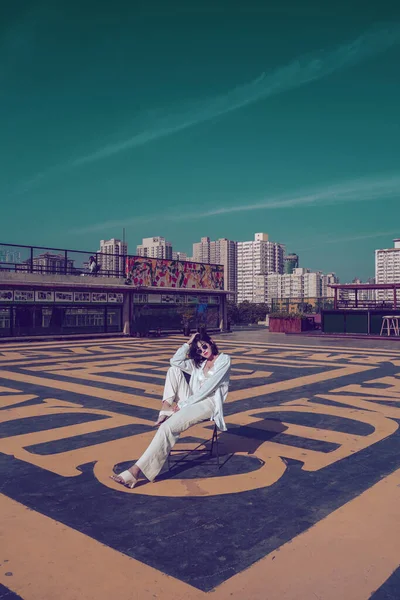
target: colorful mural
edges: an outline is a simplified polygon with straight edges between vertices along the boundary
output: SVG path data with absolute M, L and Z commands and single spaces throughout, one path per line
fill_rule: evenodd
M 126 264 L 126 276 L 132 280 L 132 284 L 136 286 L 193 289 L 201 289 L 224 290 L 224 273 L 222 265 L 214 265 L 181 261 L 148 258 L 146 257 L 128 257 Z

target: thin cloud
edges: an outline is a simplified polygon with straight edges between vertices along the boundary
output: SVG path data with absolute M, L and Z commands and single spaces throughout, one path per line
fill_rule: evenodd
M 336 185 L 328 186 L 301 194 L 283 195 L 265 199 L 261 202 L 250 204 L 243 202 L 234 206 L 225 206 L 200 213 L 188 213 L 184 211 L 180 213 L 138 217 L 116 221 L 111 221 L 95 224 L 69 232 L 77 234 L 89 233 L 141 223 L 148 223 L 156 221 L 190 221 L 241 212 L 247 212 L 259 210 L 279 210 L 295 207 L 316 207 L 357 202 L 365 202 L 388 199 L 400 196 L 400 176 L 396 175 L 378 179 L 360 179 Z
M 298 248 L 297 251 L 302 252 L 319 247 L 326 244 L 335 244 L 347 242 L 351 242 L 369 239 L 374 239 L 382 237 L 395 236 L 400 236 L 400 227 L 395 230 L 361 234 L 352 236 L 339 237 L 339 238 L 326 239 L 326 237 L 320 237 L 318 244 L 314 244 L 305 248 Z
M 132 148 L 138 147 L 159 139 L 222 116 L 277 94 L 288 91 L 327 76 L 335 72 L 355 65 L 390 48 L 394 45 L 400 43 L 400 24 L 368 32 L 351 42 L 340 46 L 333 51 L 304 56 L 268 74 L 264 73 L 251 82 L 238 87 L 228 92 L 209 99 L 174 117 L 168 116 L 158 122 L 156 126 L 134 136 L 109 145 L 104 146 L 92 153 L 71 162 L 72 167 L 81 165 L 109 157 Z
M 333 185 L 310 192 L 298 195 L 284 196 L 273 197 L 254 204 L 247 204 L 243 203 L 239 205 L 222 207 L 203 212 L 190 215 L 177 215 L 173 220 L 185 220 L 188 218 L 202 218 L 239 212 L 245 212 L 257 210 L 263 210 L 281 209 L 302 206 L 314 206 L 341 204 L 348 202 L 356 202 L 369 201 L 379 199 L 386 199 L 400 195 L 400 176 L 392 176 L 380 179 L 360 179 L 337 185 Z
M 349 43 L 343 44 L 331 51 L 325 51 L 301 56 L 285 66 L 276 69 L 269 73 L 263 73 L 255 79 L 230 91 L 183 108 L 175 115 L 167 114 L 155 120 L 152 126 L 139 133 L 108 145 L 104 145 L 92 152 L 49 170 L 47 176 L 59 174 L 78 167 L 114 156 L 120 153 L 142 146 L 228 114 L 273 96 L 302 86 L 353 66 L 383 52 L 400 43 L 400 22 L 368 31 Z M 22 185 L 22 192 L 38 184 L 46 173 L 41 174 Z

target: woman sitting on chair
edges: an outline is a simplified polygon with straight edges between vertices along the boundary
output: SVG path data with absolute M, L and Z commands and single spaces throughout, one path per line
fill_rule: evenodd
M 223 405 L 228 393 L 231 360 L 229 356 L 219 352 L 217 346 L 206 333 L 196 333 L 180 347 L 170 361 L 171 366 L 168 370 L 165 384 L 162 407 L 156 424 L 159 428 L 155 436 L 145 452 L 130 469 L 110 478 L 130 488 L 135 487 L 142 474 L 151 482 L 159 474 L 172 448 L 178 440 L 180 434 L 191 426 L 207 419 L 212 419 L 220 430 L 227 431 L 223 416 Z M 184 373 L 190 374 L 190 383 L 186 381 Z

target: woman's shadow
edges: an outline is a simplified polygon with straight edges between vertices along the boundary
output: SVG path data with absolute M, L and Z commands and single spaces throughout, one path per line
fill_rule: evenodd
M 218 448 L 214 440 L 212 455 L 210 452 L 214 425 L 210 424 L 206 429 L 210 429 L 210 438 L 205 440 L 182 435 L 181 442 L 189 442 L 188 437 L 193 444 L 193 449 L 174 450 L 166 467 L 157 479 L 162 480 L 173 477 L 186 476 L 195 477 L 210 476 L 210 472 L 214 476 L 229 475 L 242 472 L 247 470 L 246 464 L 250 471 L 264 463 L 255 456 L 249 463 L 248 457 L 242 455 L 248 455 L 250 459 L 255 455 L 260 445 L 280 436 L 288 428 L 278 419 L 262 419 L 251 425 L 228 424 L 228 431 L 218 433 Z M 185 472 L 191 470 L 190 474 Z
M 262 419 L 251 425 L 240 425 L 232 424 L 228 426 L 228 431 L 219 433 L 220 454 L 233 454 L 237 452 L 250 454 L 255 454 L 260 445 L 281 435 L 288 427 L 281 422 L 279 418 L 273 419 Z

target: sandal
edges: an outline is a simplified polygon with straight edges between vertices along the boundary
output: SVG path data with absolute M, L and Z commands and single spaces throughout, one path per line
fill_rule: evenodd
M 156 423 L 155 422 L 155 426 L 159 426 L 171 416 L 175 413 L 174 412 L 173 410 L 161 410 L 159 413 L 158 419 Z
M 111 479 L 122 485 L 131 489 L 133 489 L 138 482 L 138 479 L 137 479 L 133 476 L 129 470 L 126 470 L 117 475 L 110 476 Z M 118 478 L 122 479 L 122 481 L 118 480 Z

